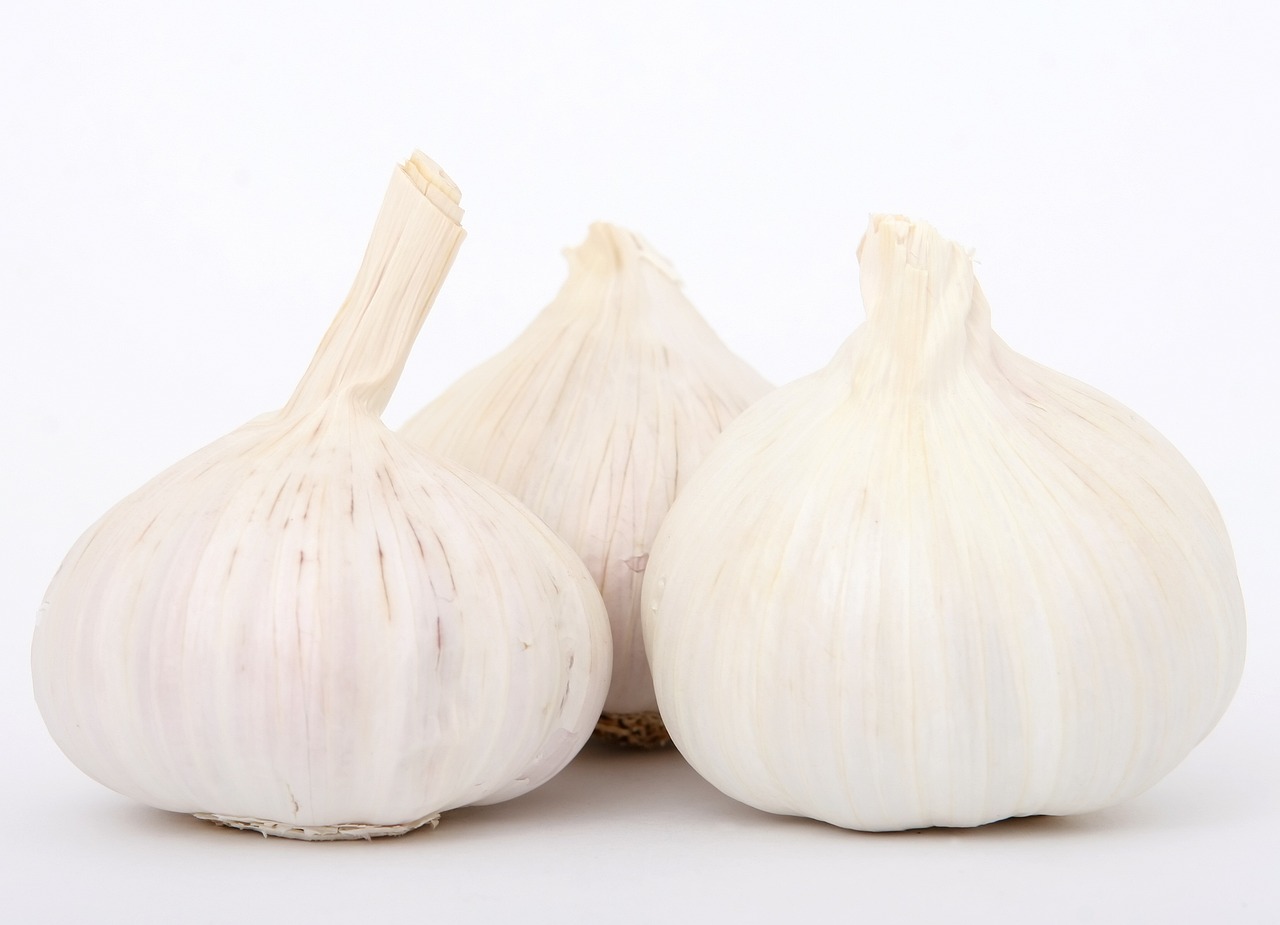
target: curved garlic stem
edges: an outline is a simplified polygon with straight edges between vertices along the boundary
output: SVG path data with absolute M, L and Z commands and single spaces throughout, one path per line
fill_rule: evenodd
M 358 399 L 376 416 L 385 409 L 411 348 L 463 240 L 459 190 L 436 164 L 418 152 L 395 170 L 361 266 L 348 297 L 324 337 L 314 359 L 282 413 L 286 415 L 302 413 L 345 391 Z

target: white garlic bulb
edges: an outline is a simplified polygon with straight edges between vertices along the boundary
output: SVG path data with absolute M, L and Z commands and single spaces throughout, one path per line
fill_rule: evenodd
M 1016 354 L 994 335 L 968 253 L 926 226 L 895 217 L 875 217 L 859 250 L 867 320 L 822 371 L 780 388 L 727 428 L 664 522 L 650 559 L 645 588 L 645 631 L 660 708 L 677 747 L 701 774 L 726 794 L 766 811 L 811 817 L 863 831 L 976 825 L 1016 815 L 1085 813 L 1124 800 L 1155 784 L 1211 730 L 1227 706 L 1241 674 L 1245 639 L 1243 605 L 1229 541 L 1217 509 L 1200 479 L 1171 445 L 1137 416 L 1102 394 Z
M 32 664 L 38 706 L 57 744 L 82 770 L 108 787 L 153 806 L 276 835 L 309 839 L 356 838 L 399 833 L 436 820 L 442 810 L 512 798 L 541 784 L 567 763 L 589 737 L 607 689 L 611 657 L 606 614 L 591 577 L 569 548 L 511 496 L 477 476 L 412 448 L 378 420 L 463 236 L 457 188 L 420 153 L 395 172 L 356 283 L 286 408 L 258 418 L 173 466 L 113 508 L 76 543 L 51 583 L 35 633 Z
M 570 273 L 559 294 L 509 347 L 461 378 L 401 429 L 406 439 L 477 470 L 524 501 L 580 554 L 597 582 L 609 612 L 615 652 L 612 684 L 597 732 L 604 738 L 635 745 L 665 744 L 642 639 L 639 610 L 642 581 L 652 541 L 672 501 L 723 426 L 771 387 L 751 368 L 728 349 L 686 299 L 671 266 L 637 235 L 612 225 L 596 223 L 581 246 L 567 251 Z

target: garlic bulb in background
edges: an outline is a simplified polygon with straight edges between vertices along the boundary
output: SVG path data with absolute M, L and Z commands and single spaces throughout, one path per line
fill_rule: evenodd
M 408 831 L 457 806 L 502 801 L 538 786 L 564 766 L 588 738 L 607 690 L 611 656 L 606 615 L 591 578 L 572 551 L 511 496 L 473 474 L 413 449 L 378 420 L 463 235 L 457 189 L 429 159 L 418 154 L 395 172 L 356 283 L 286 408 L 258 418 L 168 469 L 112 509 L 75 544 L 49 588 L 35 634 L 32 665 L 38 706 L 57 744 L 86 773 L 111 788 L 150 805 L 276 835 L 307 839 L 362 838 Z
M 640 590 L 652 541 L 672 501 L 724 425 L 771 388 L 752 368 L 728 350 L 683 295 L 674 270 L 635 233 L 597 222 L 582 245 L 568 252 L 570 275 L 558 295 L 510 346 L 457 381 L 402 428 L 404 438 L 476 470 L 521 498 L 580 554 L 599 586 L 609 612 L 614 645 L 613 680 L 597 732 L 603 738 L 627 744 L 660 745 L 668 741 L 658 715 L 640 629 Z
M 1205 485 L 1172 446 L 1137 416 L 1104 395 L 1017 355 L 995 336 L 968 254 L 924 224 L 877 216 L 859 249 L 867 319 L 824 370 L 777 390 L 728 427 L 663 523 L 646 572 L 644 623 L 659 704 L 676 746 L 700 773 L 728 795 L 759 808 L 866 830 L 976 825 L 1012 816 L 1080 813 L 1115 804 L 1155 784 L 1211 730 L 1228 705 L 1242 670 L 1245 636 L 1243 605 L 1227 533 Z

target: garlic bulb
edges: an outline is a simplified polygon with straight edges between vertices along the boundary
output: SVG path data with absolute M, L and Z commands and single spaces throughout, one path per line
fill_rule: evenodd
M 571 272 L 557 297 L 510 346 L 457 381 L 401 429 L 407 440 L 474 468 L 523 500 L 580 554 L 600 588 L 609 613 L 614 644 L 613 680 L 597 732 L 604 738 L 635 745 L 665 744 L 642 640 L 639 613 L 640 591 L 651 543 L 670 504 L 723 426 L 770 387 L 754 370 L 728 350 L 684 296 L 674 271 L 644 240 L 623 229 L 598 222 L 580 247 L 566 252 Z
M 646 578 L 644 623 L 659 704 L 676 745 L 699 772 L 726 794 L 761 809 L 867 830 L 976 825 L 1012 816 L 1081 813 L 1111 805 L 1151 787 L 1211 730 L 1228 705 L 1242 670 L 1245 632 L 1241 595 L 1226 530 L 1204 485 L 1174 447 L 1116 401 L 1014 353 L 993 334 L 968 253 L 924 225 L 895 217 L 875 217 L 859 250 L 867 320 L 821 372 L 782 387 L 729 426 L 673 507 L 655 543 Z
M 259 417 L 173 466 L 114 507 L 76 543 L 51 583 L 35 633 L 32 664 L 38 706 L 57 744 L 82 770 L 108 787 L 153 806 L 276 835 L 308 839 L 366 838 L 435 823 L 441 810 L 511 798 L 542 784 L 570 760 L 591 733 L 607 687 L 611 656 L 606 614 L 589 574 L 569 548 L 509 495 L 477 476 L 411 448 L 378 420 L 463 235 L 457 188 L 420 153 L 395 172 L 355 285 L 285 409 Z

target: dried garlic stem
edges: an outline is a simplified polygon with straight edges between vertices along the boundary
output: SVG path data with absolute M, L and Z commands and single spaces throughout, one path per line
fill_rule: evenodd
M 466 234 L 460 226 L 459 190 L 436 164 L 417 151 L 407 163 L 397 168 L 386 195 L 359 272 L 347 298 L 323 340 L 311 364 L 285 409 L 284 414 L 304 412 L 345 391 L 362 400 L 372 414 L 382 414 L 401 373 L 409 352 Z

